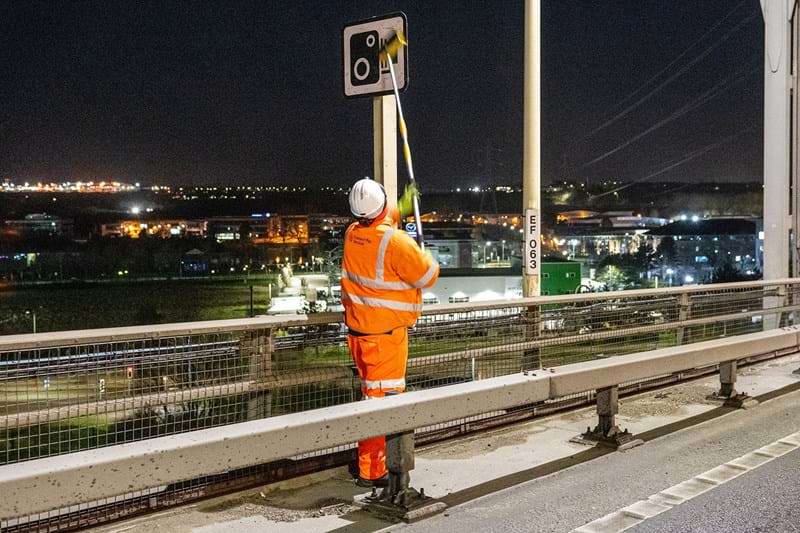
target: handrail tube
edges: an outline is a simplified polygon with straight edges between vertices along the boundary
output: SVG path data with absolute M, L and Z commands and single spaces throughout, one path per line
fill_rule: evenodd
M 246 331 L 341 323 L 342 313 L 313 313 L 306 315 L 274 316 L 240 319 L 235 319 L 96 329 L 0 336 L 0 352 L 37 349 L 67 345 L 82 345 L 96 343 L 107 343 L 160 338 L 173 336 L 224 333 L 235 331 Z M 423 315 L 453 314 L 513 307 L 524 307 L 622 299 L 632 299 L 650 296 L 678 295 L 688 293 L 702 294 L 712 292 L 753 288 L 776 287 L 783 285 L 800 285 L 800 278 L 694 286 L 689 286 L 582 294 L 499 300 L 461 304 L 440 304 L 425 306 Z
M 776 352 L 798 347 L 800 327 L 790 327 L 686 345 L 661 349 L 566 365 L 551 369 L 550 392 L 551 399 L 635 381 L 658 377 L 692 369 L 705 367 L 760 354 Z

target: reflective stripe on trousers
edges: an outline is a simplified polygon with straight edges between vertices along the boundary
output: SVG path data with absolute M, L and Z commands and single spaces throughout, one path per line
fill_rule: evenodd
M 404 390 L 406 386 L 406 381 L 404 377 L 399 379 L 364 380 L 361 382 L 366 390 L 379 389 L 385 391 L 392 389 L 399 389 Z

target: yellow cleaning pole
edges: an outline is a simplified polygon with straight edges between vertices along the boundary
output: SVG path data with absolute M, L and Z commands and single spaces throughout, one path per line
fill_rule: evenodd
M 407 42 L 402 32 L 398 32 L 388 41 L 379 54 L 379 60 L 388 62 L 395 97 L 399 119 L 399 128 L 403 144 L 403 151 L 405 163 L 408 170 L 410 184 L 416 184 L 408 136 L 408 132 L 402 109 L 398 87 L 393 62 L 402 47 L 406 46 Z M 418 198 L 415 196 L 413 200 L 414 215 L 417 229 L 417 242 L 424 251 L 424 244 L 422 223 L 420 214 Z

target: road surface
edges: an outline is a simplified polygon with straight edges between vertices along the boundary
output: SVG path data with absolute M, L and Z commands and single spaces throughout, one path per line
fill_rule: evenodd
M 648 441 L 644 445 L 625 452 L 615 452 L 538 479 L 534 479 L 449 509 L 445 514 L 411 525 L 392 528 L 401 532 L 451 533 L 455 531 L 513 532 L 561 532 L 573 530 L 718 466 L 800 430 L 800 392 L 793 392 L 765 402 L 751 410 L 741 410 Z M 800 473 L 800 452 L 795 451 L 770 462 L 662 514 L 643 522 L 631 531 L 800 531 L 800 486 L 796 482 Z

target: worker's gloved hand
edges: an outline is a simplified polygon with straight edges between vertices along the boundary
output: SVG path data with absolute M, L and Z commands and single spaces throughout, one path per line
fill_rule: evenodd
M 397 204 L 401 219 L 413 214 L 413 203 L 415 198 L 419 198 L 420 195 L 416 184 L 413 183 L 406 186 L 403 194 Z

